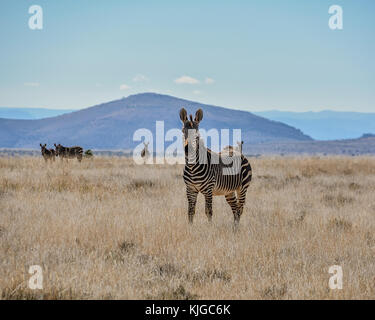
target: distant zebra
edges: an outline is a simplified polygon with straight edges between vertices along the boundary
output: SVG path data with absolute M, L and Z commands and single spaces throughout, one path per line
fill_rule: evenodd
M 229 146 L 227 146 L 224 148 L 222 153 L 226 154 L 225 153 L 225 152 L 229 153 L 230 156 L 233 156 L 233 154 L 242 154 L 242 147 L 244 142 L 242 140 L 241 142 L 237 141 L 237 147 Z
M 54 149 L 48 149 L 46 148 L 46 144 L 42 145 L 40 142 L 41 152 L 43 157 L 46 162 L 49 160 L 55 161 L 56 154 Z
M 91 149 L 89 149 L 85 151 L 83 155 L 84 157 L 88 158 L 92 158 L 94 155 Z
M 182 108 L 180 111 L 180 118 L 183 124 L 183 132 L 185 155 L 185 165 L 183 177 L 185 182 L 188 202 L 188 214 L 189 222 L 192 224 L 195 211 L 197 196 L 200 191 L 205 197 L 205 212 L 210 222 L 212 219 L 212 197 L 218 195 L 224 195 L 233 212 L 235 229 L 237 228 L 242 214 L 247 192 L 252 176 L 252 171 L 249 161 L 241 154 L 235 154 L 231 157 L 227 155 L 215 153 L 205 147 L 203 142 L 200 138 L 199 131 L 199 124 L 203 117 L 203 111 L 200 109 L 196 112 L 194 121 L 191 114 L 188 121 L 186 109 Z
M 79 162 L 81 162 L 83 155 L 83 148 L 78 146 L 70 147 L 65 147 L 60 144 L 56 145 L 55 143 L 54 145 L 56 149 L 56 155 L 60 157 L 62 159 L 67 158 L 65 159 L 72 158 L 77 158 Z
M 145 159 L 146 160 L 147 160 L 150 154 L 148 148 L 149 142 L 145 143 L 146 142 L 143 142 L 144 146 L 144 148 L 141 152 L 141 157 Z
M 238 147 L 237 147 L 239 152 L 242 154 L 243 152 L 243 147 L 244 141 L 238 142 L 240 141 L 237 141 Z

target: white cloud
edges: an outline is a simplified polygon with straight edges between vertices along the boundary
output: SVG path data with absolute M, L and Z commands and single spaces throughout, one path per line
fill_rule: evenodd
M 193 94 L 198 95 L 200 95 L 202 92 L 199 90 L 195 90 L 194 89 Z
M 29 87 L 39 87 L 40 85 L 40 83 L 36 82 L 28 82 L 23 84 L 26 86 Z
M 149 79 L 145 76 L 141 74 L 137 74 L 133 79 L 133 82 L 139 82 L 148 81 Z
M 199 84 L 200 82 L 200 81 L 196 79 L 189 76 L 182 76 L 180 77 L 176 79 L 175 78 L 175 83 L 180 84 Z
M 208 84 L 212 84 L 216 81 L 214 79 L 206 77 L 208 78 L 205 79 L 205 83 Z
M 126 85 L 127 84 L 123 84 L 120 86 L 120 90 L 126 90 L 130 89 L 130 86 Z

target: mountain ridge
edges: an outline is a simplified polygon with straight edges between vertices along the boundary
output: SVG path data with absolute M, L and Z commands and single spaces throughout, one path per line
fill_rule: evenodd
M 311 137 L 305 135 L 302 131 L 280 122 L 269 120 L 246 111 L 234 110 L 218 106 L 210 105 L 166 95 L 151 93 L 142 93 L 100 104 L 50 118 L 33 120 L 0 119 L 0 147 L 32 148 L 38 146 L 40 142 L 51 144 L 58 143 L 65 145 L 81 145 L 86 148 L 105 149 L 121 149 L 132 148 L 139 143 L 132 140 L 133 132 L 140 128 L 146 128 L 155 133 L 155 122 L 163 119 L 165 126 L 165 132 L 172 128 L 182 128 L 178 113 L 181 107 L 185 107 L 189 114 L 194 112 L 201 107 L 205 113 L 200 127 L 208 129 L 214 128 L 242 129 L 242 137 L 245 143 L 255 143 L 285 141 L 312 141 Z
M 0 118 L 10 119 L 23 120 L 35 120 L 39 119 L 52 117 L 71 112 L 76 111 L 72 109 L 61 109 L 39 108 L 18 108 L 0 107 Z
M 312 111 L 304 112 L 297 112 L 273 110 L 267 111 L 255 111 L 254 114 L 273 120 L 283 122 L 299 129 L 316 140 L 331 140 L 354 139 L 359 137 L 365 133 L 375 133 L 375 113 L 350 112 L 344 111 L 339 111 L 325 110 L 316 112 Z

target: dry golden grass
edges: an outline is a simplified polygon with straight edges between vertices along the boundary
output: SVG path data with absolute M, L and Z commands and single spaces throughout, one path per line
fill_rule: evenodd
M 375 159 L 370 157 L 292 158 L 270 158 L 250 159 L 254 173 L 239 231 L 236 235 L 232 230 L 233 216 L 223 197 L 215 197 L 213 224 L 209 224 L 204 213 L 203 196 L 199 197 L 194 225 L 190 227 L 187 222 L 187 205 L 181 165 L 136 166 L 132 159 L 109 157 L 82 161 L 56 162 L 47 166 L 41 158 L 0 158 L 0 298 L 7 299 L 195 299 L 375 299 Z M 27 287 L 29 266 L 37 264 L 43 267 L 44 290 L 32 290 Z M 330 290 L 328 267 L 341 264 L 344 274 L 342 290 Z

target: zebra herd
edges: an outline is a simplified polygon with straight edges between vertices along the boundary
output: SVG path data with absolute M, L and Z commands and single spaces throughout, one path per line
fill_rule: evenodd
M 42 145 L 43 144 L 40 144 L 42 157 L 43 157 L 46 162 L 49 160 L 54 162 L 56 157 L 60 157 L 62 159 L 77 158 L 79 162 L 81 162 L 83 157 L 83 148 L 78 146 L 70 147 L 65 147 L 60 144 L 54 144 L 55 148 L 56 149 L 48 149 L 46 144 Z
M 203 113 L 202 109 L 197 110 L 194 120 L 191 114 L 189 119 L 186 111 L 183 107 L 180 111 L 180 118 L 183 125 L 182 129 L 185 155 L 185 165 L 183 175 L 183 179 L 186 186 L 186 194 L 188 202 L 188 217 L 189 223 L 193 223 L 197 198 L 198 194 L 201 193 L 205 196 L 205 212 L 209 221 L 212 221 L 213 210 L 212 208 L 213 196 L 223 195 L 231 208 L 233 214 L 235 230 L 237 228 L 242 214 L 246 198 L 246 193 L 252 178 L 252 169 L 249 162 L 242 153 L 243 141 L 237 143 L 237 147 L 227 146 L 221 153 L 216 153 L 205 147 L 199 133 L 199 125 L 203 117 Z M 65 147 L 60 144 L 54 144 L 55 149 L 47 149 L 46 144 L 40 144 L 42 155 L 45 161 L 54 160 L 58 156 L 62 158 L 77 158 L 80 163 L 83 156 L 83 148 L 78 146 L 72 147 Z M 144 148 L 141 154 L 142 158 L 147 158 L 150 154 L 148 150 L 148 143 L 144 143 Z

